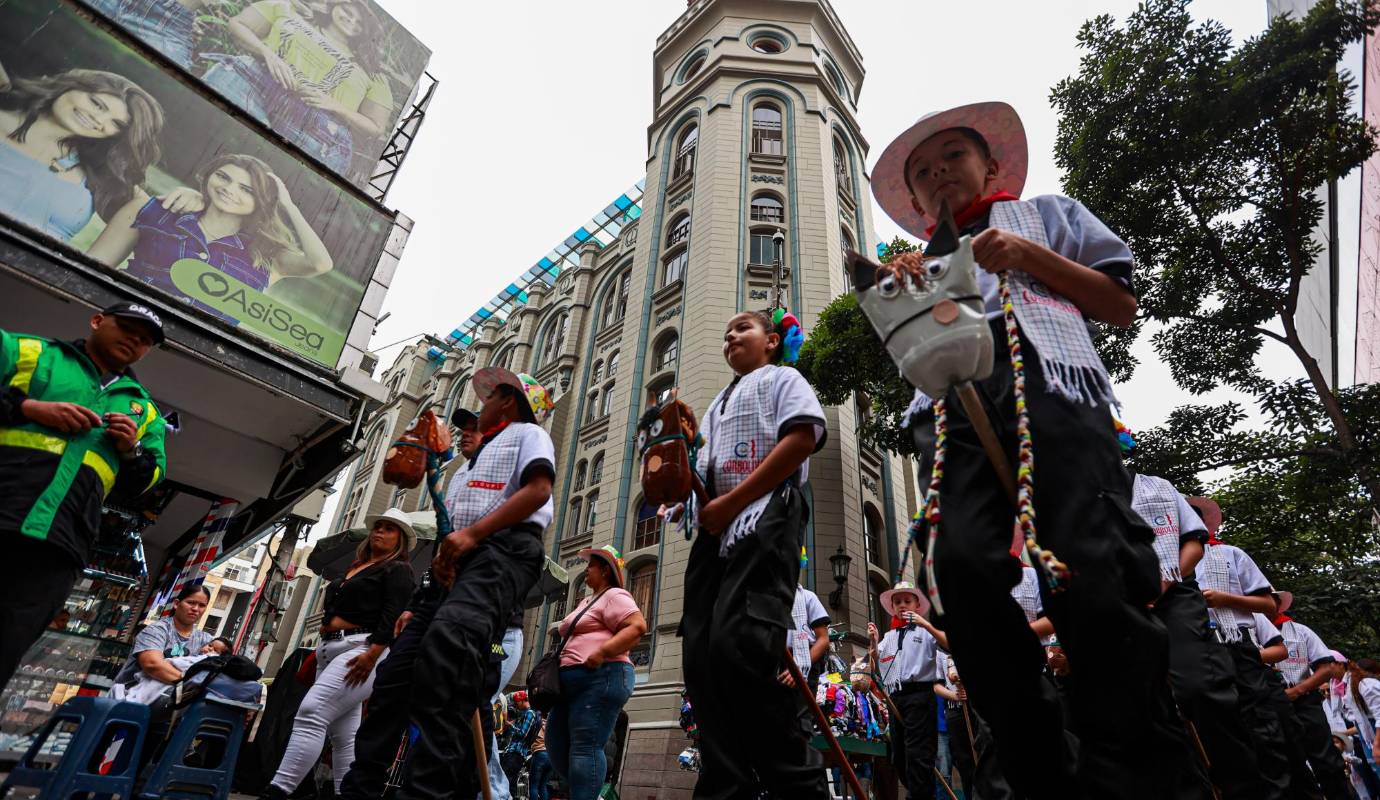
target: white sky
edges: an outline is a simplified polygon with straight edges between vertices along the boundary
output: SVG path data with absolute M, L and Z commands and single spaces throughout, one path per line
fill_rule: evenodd
M 417 222 L 384 309 L 392 313 L 373 338 L 377 346 L 425 332 L 443 335 L 645 173 L 646 127 L 652 115 L 651 63 L 655 39 L 686 7 L 684 0 L 660 0 L 615 4 L 545 0 L 504 3 L 440 3 L 435 0 L 379 0 L 384 7 L 435 51 L 429 69 L 441 82 L 421 133 L 389 197 L 389 203 Z M 1022 114 L 1030 140 L 1031 168 L 1026 195 L 1060 191 L 1052 150 L 1057 121 L 1048 99 L 1051 86 L 1077 69 L 1076 33 L 1084 20 L 1103 12 L 1124 20 L 1135 0 L 917 2 L 913 0 L 833 0 L 835 8 L 863 54 L 867 74 L 860 95 L 859 124 L 870 145 L 869 168 L 893 136 L 927 111 L 983 99 L 1006 99 Z M 1143 363 L 1135 378 L 1119 390 L 1128 424 L 1137 429 L 1158 424 L 1172 408 L 1187 400 L 1144 341 L 1138 348 Z M 1265 0 L 1199 0 L 1191 6 L 1196 17 L 1220 20 L 1240 38 L 1256 35 L 1266 23 Z M 874 215 L 878 236 L 885 241 L 901 231 L 879 209 Z M 1278 375 L 1296 372 L 1292 358 L 1280 352 Z M 382 366 L 396 356 L 396 347 L 381 352 Z M 937 74 L 952 76 L 942 85 L 925 77 Z

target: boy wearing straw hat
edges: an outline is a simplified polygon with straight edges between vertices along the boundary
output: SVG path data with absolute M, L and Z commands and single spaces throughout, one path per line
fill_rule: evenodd
M 869 621 L 868 630 L 871 653 L 879 673 L 878 679 L 890 696 L 901 716 L 899 730 L 893 723 L 891 759 L 912 800 L 935 797 L 934 769 L 937 747 L 937 705 L 934 686 L 943 679 L 936 656 L 938 646 L 948 648 L 948 638 L 926 619 L 931 604 L 912 582 L 902 581 L 880 595 L 882 608 L 892 617 L 891 627 L 879 641 L 877 626 Z
M 971 235 L 978 283 L 997 348 L 992 373 L 975 386 L 1012 465 L 1019 465 L 1020 513 L 1018 517 L 957 397 L 929 399 L 918 392 L 909 415 L 913 433 L 931 475 L 928 513 L 935 541 L 932 585 L 975 706 L 991 724 L 1004 772 L 1017 791 L 1035 798 L 1072 796 L 1206 799 L 1210 794 L 1167 689 L 1165 629 L 1146 609 L 1160 592 L 1151 532 L 1130 508 L 1131 489 L 1107 415 L 1112 383 L 1090 339 L 1088 320 L 1127 327 L 1136 316 L 1131 253 L 1124 243 L 1084 206 L 1067 197 L 1048 195 L 1022 201 L 1028 157 L 1023 124 L 1009 104 L 988 101 L 926 115 L 889 145 L 873 171 L 873 194 L 889 216 L 910 233 L 928 240 L 942 207 L 952 208 L 960 234 Z M 1042 676 L 1044 651 L 1009 592 L 1021 575 L 1012 538 L 1012 518 L 1020 519 L 1026 540 L 1033 539 L 1038 521 L 1039 543 L 1067 567 L 1044 577 L 1044 604 L 1077 675 L 1070 692 L 1075 726 L 1084 736 L 1077 781 L 1054 689 Z M 891 261 L 892 269 L 918 275 L 925 258 L 916 252 Z

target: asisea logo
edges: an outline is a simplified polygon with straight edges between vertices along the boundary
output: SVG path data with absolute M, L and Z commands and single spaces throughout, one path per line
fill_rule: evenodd
M 237 320 L 240 326 L 322 363 L 332 364 L 343 346 L 343 335 L 297 308 L 277 300 L 197 259 L 180 259 L 171 266 L 171 276 L 176 287 L 187 296 Z

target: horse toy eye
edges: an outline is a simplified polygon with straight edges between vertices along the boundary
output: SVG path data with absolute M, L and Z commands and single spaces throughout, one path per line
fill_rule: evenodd
M 948 259 L 933 259 L 925 262 L 924 267 L 925 273 L 928 279 L 932 281 L 941 279 L 948 271 Z
M 901 283 L 893 273 L 888 272 L 876 283 L 878 295 L 884 299 L 893 299 L 901 292 Z
M 647 439 L 647 434 L 645 430 L 639 432 L 637 442 L 638 447 L 639 451 L 645 448 Z
M 651 429 L 651 436 L 658 436 L 662 433 L 664 426 L 663 420 L 658 419 L 653 422 Z

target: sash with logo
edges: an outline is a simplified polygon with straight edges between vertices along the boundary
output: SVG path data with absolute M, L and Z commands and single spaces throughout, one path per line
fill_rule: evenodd
M 1136 473 L 1131 506 L 1154 531 L 1153 546 L 1158 559 L 1162 579 L 1174 582 L 1182 580 L 1179 565 L 1180 535 L 1181 531 L 1178 507 L 1179 493 L 1172 484 L 1162 478 Z
M 454 530 L 461 530 L 472 525 L 489 514 L 511 495 L 508 488 L 513 476 L 522 445 L 522 429 L 528 423 L 512 423 L 483 446 L 477 457 L 469 461 L 456 472 L 451 480 L 463 482 L 449 509 Z
M 738 378 L 716 396 L 706 416 L 710 437 L 707 445 L 708 459 L 701 459 L 712 482 L 712 492 L 715 497 L 723 496 L 745 480 L 761 463 L 777 444 L 778 422 L 775 418 L 771 389 L 781 367 L 766 365 Z M 749 504 L 734 520 L 721 536 L 720 555 L 725 556 L 736 542 L 744 536 L 752 533 L 775 492 L 771 491 Z

